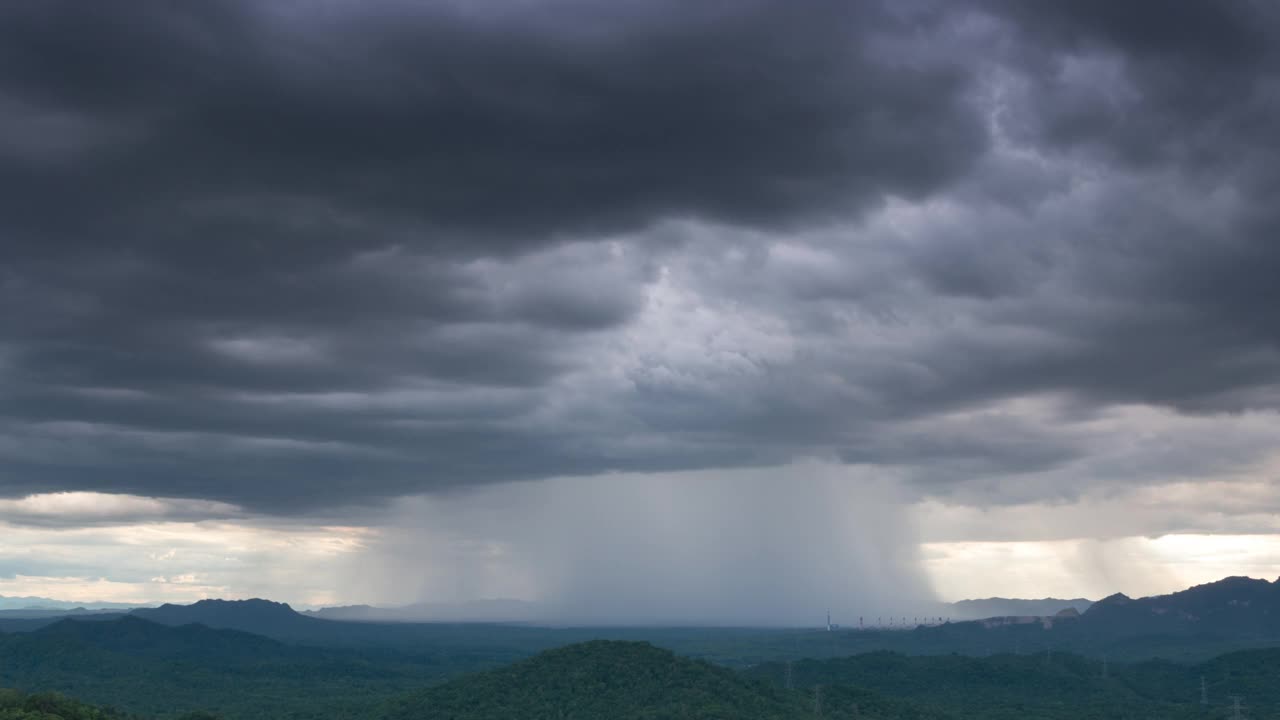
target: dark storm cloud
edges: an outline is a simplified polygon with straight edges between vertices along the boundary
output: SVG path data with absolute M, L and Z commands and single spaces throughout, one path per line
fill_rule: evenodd
M 974 171 L 933 202 L 904 208 L 869 226 L 788 237 L 782 252 L 745 254 L 716 247 L 712 261 L 690 262 L 688 284 L 751 304 L 772 322 L 786 324 L 798 351 L 746 380 L 732 372 L 704 385 L 680 387 L 664 403 L 644 408 L 661 425 L 705 433 L 720 442 L 751 436 L 755 447 L 826 447 L 847 462 L 902 468 L 934 493 L 972 482 L 969 496 L 988 503 L 1071 498 L 1089 483 L 1141 483 L 1246 471 L 1272 451 L 1266 438 L 1234 427 L 1224 414 L 1256 412 L 1271 418 L 1280 403 L 1280 330 L 1273 313 L 1280 304 L 1280 246 L 1273 241 L 1280 219 L 1273 201 L 1280 146 L 1280 60 L 1269 42 L 1280 34 L 1274 10 L 1266 4 L 1189 4 L 1177 10 L 1082 3 L 1050 8 L 984 5 L 988 94 L 996 142 Z M 1145 417 L 1111 423 L 1108 409 L 1136 404 L 1220 419 L 1210 425 Z M 1020 410 L 1015 400 L 1042 397 L 1039 405 Z M 1116 432 L 1131 448 L 1113 448 Z
M 548 233 L 643 225 L 668 214 L 775 223 L 817 212 L 842 213 L 893 192 L 918 197 L 961 172 L 982 144 L 980 128 L 963 100 L 964 76 L 935 63 L 919 67 L 875 57 L 868 41 L 877 32 L 911 32 L 905 21 L 867 7 L 825 1 L 799 9 L 775 2 L 717 3 L 692 11 L 674 3 L 646 8 L 554 1 L 536 8 L 498 4 L 480 9 L 437 3 L 415 8 L 393 4 L 255 9 L 252 4 L 215 3 L 194 8 L 147 2 L 120 8 L 34 3 L 11 6 L 4 17 L 3 86 L 16 125 L 54 116 L 86 131 L 58 147 L 24 152 L 6 167 L 6 216 L 41 247 L 55 230 L 61 243 L 99 247 L 103 238 L 166 258 L 271 268 L 273 259 L 291 266 L 398 239 L 459 250 L 547 242 Z
M 1011 32 L 1014 82 L 1004 129 L 1046 157 L 1065 156 L 1092 165 L 1093 183 L 1111 190 L 1091 200 L 1087 217 L 1045 230 L 1065 236 L 1056 263 L 1068 268 L 1075 296 L 1110 303 L 1108 311 L 1089 317 L 1048 307 L 1032 307 L 1024 322 L 1052 319 L 1079 341 L 1077 351 L 1062 353 L 1057 363 L 1026 370 L 1106 401 L 1123 400 L 1169 404 L 1192 412 L 1275 407 L 1280 326 L 1275 323 L 1273 308 L 1280 306 L 1280 247 L 1274 242 L 1280 219 L 1272 200 L 1280 186 L 1280 93 L 1280 9 L 1266 2 L 1109 3 L 1088 1 L 1035 7 L 1017 3 L 996 3 Z
M 1107 408 L 1136 402 L 1195 413 L 1275 409 L 1280 403 L 1280 336 L 1271 309 L 1280 305 L 1277 190 L 1277 14 L 1263 3 L 1110 4 L 926 3 L 539 3 L 159 4 L 14 3 L 0 11 L 0 303 L 0 492 L 11 495 L 67 489 L 213 499 L 282 514 L 502 480 L 581 474 L 773 465 L 812 455 L 904 471 L 932 491 L 959 483 L 1105 466 L 1112 477 L 1151 478 L 1171 467 L 1166 458 L 1104 459 Z M 1245 461 L 1263 452 L 1252 442 L 1232 446 Z
M 1020 71 L 1030 80 L 1035 103 L 1009 119 L 1008 128 L 1041 145 L 1089 150 L 1106 161 L 1139 168 L 1171 168 L 1177 172 L 1199 175 L 1224 174 L 1251 189 L 1274 191 L 1277 171 L 1274 161 L 1275 117 L 1280 99 L 1275 73 L 1280 63 L 1274 40 L 1280 29 L 1280 12 L 1274 4 L 1244 0 L 1216 3 L 1199 0 L 1173 4 L 1153 2 L 1111 3 L 1088 1 L 1037 8 L 1023 3 L 997 3 L 1017 32 L 1014 47 Z
M 6 133 L 0 175 L 6 261 L 0 275 L 5 317 L 5 489 L 11 493 L 74 488 L 219 498 L 274 510 L 488 480 L 720 460 L 731 451 L 691 449 L 669 460 L 575 448 L 574 427 L 543 426 L 536 413 L 557 396 L 551 384 L 582 362 L 583 343 L 635 316 L 654 270 L 644 249 L 562 244 L 565 238 L 641 230 L 669 217 L 778 227 L 859 212 L 889 195 L 922 197 L 964 172 L 985 140 L 962 73 L 935 62 L 902 62 L 880 55 L 874 46 L 939 20 L 826 1 L 799 11 L 784 3 L 622 6 L 568 2 L 541 5 L 359 4 L 304 7 L 225 2 L 186 6 L 147 2 L 115 7 L 23 2 L 5 7 L 0 30 L 0 113 Z

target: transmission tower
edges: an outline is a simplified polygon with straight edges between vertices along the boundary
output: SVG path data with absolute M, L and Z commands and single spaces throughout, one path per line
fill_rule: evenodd
M 794 689 L 793 680 L 793 661 L 787 659 L 786 664 L 785 685 L 788 690 Z
M 1233 695 L 1229 698 L 1232 700 L 1233 720 L 1242 720 L 1242 715 L 1241 713 L 1242 707 L 1241 703 L 1242 697 L 1238 695 Z
M 814 685 L 814 711 L 816 716 L 822 716 L 822 702 L 821 693 L 822 685 Z
M 1205 677 L 1202 675 L 1200 678 L 1200 702 L 1202 706 L 1208 706 L 1207 687 Z

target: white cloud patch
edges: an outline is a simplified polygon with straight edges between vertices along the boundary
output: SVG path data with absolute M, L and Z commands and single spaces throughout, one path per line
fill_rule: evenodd
M 1119 591 L 1134 597 L 1169 593 L 1236 574 L 1271 580 L 1280 577 L 1280 535 L 1227 535 L 1177 534 L 1154 538 L 1126 537 L 1104 540 L 1089 539 L 1037 541 L 928 543 L 924 545 L 925 567 L 943 600 L 996 596 L 1035 598 L 1046 597 L 1098 599 Z
M 356 526 L 266 523 L 259 520 L 245 519 L 234 522 L 197 522 L 149 521 L 86 527 L 46 527 L 0 523 L 5 542 L 0 545 L 0 594 L 45 596 L 69 601 L 186 602 L 212 597 L 235 598 L 266 597 L 310 606 L 335 602 L 346 557 L 362 552 L 376 531 Z
M 209 344 L 212 350 L 229 358 L 248 363 L 289 367 L 322 363 L 328 360 L 329 353 L 324 340 L 293 337 L 270 336 L 221 338 L 210 340 Z
M 16 499 L 0 499 L 0 522 L 19 524 L 79 525 L 105 523 L 128 523 L 151 520 L 207 519 L 213 517 L 234 517 L 243 514 L 240 509 L 230 504 L 206 500 L 142 497 L 135 495 L 77 491 L 35 494 Z

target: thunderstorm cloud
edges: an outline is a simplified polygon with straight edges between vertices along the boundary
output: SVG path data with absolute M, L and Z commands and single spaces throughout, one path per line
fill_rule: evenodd
M 759 474 L 775 468 L 778 487 L 813 485 L 797 467 L 896 482 L 904 499 L 964 508 L 1051 504 L 1213 482 L 1248 483 L 1255 505 L 1206 514 L 1154 509 L 1132 534 L 1208 531 L 1262 507 L 1280 509 L 1274 441 L 1280 434 L 1280 10 L 1263 1 L 1117 2 L 599 2 L 576 0 L 465 2 L 171 3 L 11 2 L 0 8 L 0 499 L 0 514 L 13 525 L 97 525 L 116 516 L 227 521 L 243 516 L 362 521 L 402 497 L 447 498 L 554 479 L 570 506 L 608 478 L 745 473 L 744 490 L 778 501 Z M 86 492 L 130 498 L 95 510 Z M 731 488 L 685 499 L 718 507 Z

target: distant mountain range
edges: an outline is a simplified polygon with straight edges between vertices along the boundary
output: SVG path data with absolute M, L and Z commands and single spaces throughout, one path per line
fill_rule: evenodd
M 117 609 L 86 609 L 82 607 L 69 609 L 27 608 L 21 609 L 6 609 L 0 610 L 0 620 L 35 620 L 46 619 L 50 621 L 65 617 L 75 617 L 101 615 L 117 616 L 127 612 L 127 610 Z
M 1047 651 L 1052 648 L 1131 658 L 1160 656 L 1172 659 L 1192 660 L 1231 650 L 1280 644 L 1280 583 L 1244 577 L 1231 577 L 1171 594 L 1134 599 L 1119 593 L 1095 602 L 1079 615 L 1069 612 L 1054 616 L 1023 616 L 995 617 L 920 629 L 915 633 L 919 644 L 934 647 L 986 647 L 989 652 Z
M 457 603 L 416 603 L 400 606 L 349 605 L 299 611 L 301 615 L 319 619 L 361 622 L 421 622 L 538 623 L 549 616 L 547 609 L 539 603 L 514 599 L 482 599 Z M 1053 615 L 1070 606 L 1082 614 L 1093 602 L 1080 598 L 1070 600 L 1049 598 L 1035 600 L 992 597 L 944 604 L 935 609 L 927 609 L 923 613 L 958 620 L 979 619 L 998 616 Z M 55 617 L 74 612 L 118 612 L 157 607 L 152 603 L 88 602 L 84 603 L 40 597 L 16 597 L 0 596 L 0 618 L 28 618 Z M 152 619 L 175 612 L 171 609 Z M 214 611 L 215 605 L 204 609 Z M 182 606 L 164 605 L 170 608 Z
M 1135 599 L 1113 594 L 1077 613 L 1073 604 L 1053 615 L 1014 614 L 908 629 L 841 630 L 746 628 L 554 628 L 518 624 L 361 622 L 322 619 L 269 600 L 211 600 L 115 613 L 81 612 L 72 617 L 1 620 L 0 642 L 0 687 L 63 691 L 77 698 L 165 717 L 205 708 L 234 720 L 329 716 L 368 720 L 413 720 L 424 716 L 465 720 L 506 717 L 697 717 L 806 718 L 820 685 L 825 716 L 930 720 L 965 717 L 1067 719 L 1114 717 L 1160 717 L 1175 720 L 1225 716 L 1230 694 L 1246 695 L 1257 717 L 1280 708 L 1280 582 L 1234 577 L 1167 595 Z M 1212 708 L 1207 715 L 1197 700 L 1202 676 Z
M 476 622 L 531 623 L 543 622 L 551 615 L 546 608 L 538 603 L 512 599 L 485 599 L 462 603 L 418 603 L 401 606 L 350 605 L 303 611 L 305 615 L 323 619 L 364 622 Z M 950 618 L 954 620 L 968 620 L 999 616 L 1051 616 L 1071 607 L 1083 614 L 1093 602 L 1084 598 L 1068 599 L 1014 599 L 994 597 L 984 599 L 964 600 L 926 609 L 919 614 Z
M 638 640 L 730 664 L 746 665 L 783 647 L 778 638 L 787 637 L 795 657 L 828 657 L 878 650 L 892 650 L 910 654 L 1026 652 L 1054 649 L 1132 659 L 1160 656 L 1191 661 L 1234 650 L 1280 644 L 1280 582 L 1234 577 L 1167 595 L 1136 599 L 1117 594 L 1094 603 L 1084 600 L 1009 600 L 997 598 L 960 603 L 952 622 L 929 626 L 828 633 L 815 629 L 724 628 L 566 627 L 511 623 L 477 623 L 472 620 L 501 611 L 514 618 L 522 607 L 518 600 L 446 607 L 455 619 L 449 622 L 414 622 L 420 618 L 441 618 L 440 605 L 387 609 L 357 606 L 299 613 L 288 605 L 267 600 L 204 600 L 191 604 L 132 609 L 130 615 L 169 626 L 196 624 L 259 634 L 287 643 L 328 647 L 377 647 L 410 650 L 425 647 L 482 655 L 494 661 L 508 661 L 557 646 L 593 639 Z M 10 618 L 0 611 L 0 631 L 29 631 L 55 621 L 60 614 L 41 612 L 36 617 Z M 121 612 L 63 611 L 88 620 L 111 620 Z M 959 622 L 960 611 L 990 617 Z M 726 657 L 726 648 L 738 648 Z
M 420 626 L 426 625 L 519 623 L 516 618 L 526 617 L 532 604 L 514 600 L 496 600 L 454 605 L 423 604 L 391 608 L 357 605 L 298 612 L 287 604 L 261 599 L 239 600 L 215 600 L 199 601 L 189 605 L 166 604 L 159 607 L 133 609 L 131 615 L 167 625 L 198 623 L 217 628 L 227 628 L 262 634 L 287 641 L 317 644 L 365 644 L 371 637 L 400 638 L 418 635 L 418 629 L 392 627 L 397 624 Z M 959 603 L 953 619 L 975 615 L 980 618 L 1053 616 L 1060 613 L 1079 614 L 1077 608 L 1087 611 L 1092 603 L 1086 600 L 1016 600 L 992 598 Z M 524 624 L 529 634 L 548 629 L 535 623 Z M 573 628 L 561 628 L 557 632 L 575 638 Z M 645 638 L 644 628 L 638 628 L 633 634 Z M 625 635 L 623 628 L 617 628 L 616 635 Z M 520 633 L 519 627 L 513 627 L 509 632 Z
M 166 604 L 156 608 L 135 609 L 130 615 L 165 625 L 178 626 L 196 623 L 213 628 L 230 629 L 259 634 L 289 643 L 315 646 L 361 648 L 376 647 L 412 650 L 429 647 L 434 651 L 465 652 L 475 657 L 487 656 L 504 662 L 583 638 L 583 634 L 564 633 L 550 628 L 458 623 L 358 622 L 326 619 L 297 612 L 287 604 L 261 599 L 237 600 L 215 600 L 199 601 L 189 605 Z
M 1098 631 L 1133 633 L 1175 633 L 1179 634 L 1213 632 L 1246 635 L 1272 636 L 1280 633 L 1280 580 L 1273 582 L 1245 577 L 1230 577 L 1219 581 L 1197 586 L 1172 594 L 1133 599 L 1118 593 L 1098 601 L 1081 618 L 1081 624 Z
M 0 595 L 0 611 L 43 610 L 47 611 L 80 609 L 93 610 L 125 610 L 140 607 L 148 607 L 151 603 L 126 603 L 101 601 L 87 602 L 66 601 L 34 596 L 8 596 Z
M 494 622 L 512 623 L 533 622 L 546 615 L 544 608 L 537 603 L 512 599 L 483 599 L 464 603 L 418 603 L 401 606 L 383 607 L 367 605 L 357 605 L 321 608 L 317 610 L 302 611 L 306 615 L 322 619 L 367 622 Z
M 1046 598 L 1042 599 L 1014 599 L 994 597 L 993 598 L 964 600 L 948 604 L 949 612 L 947 616 L 954 620 L 972 620 L 1006 616 L 1054 616 L 1069 608 L 1079 613 L 1085 613 L 1094 602 L 1083 598 L 1067 599 Z
M 1223 652 L 1280 643 L 1280 582 L 1234 577 L 1167 595 L 1134 600 L 1118 594 L 1094 603 L 1084 600 L 1007 600 L 996 598 L 962 604 L 966 611 L 992 615 L 981 620 L 958 621 L 912 630 L 872 630 L 831 634 L 816 631 L 706 628 L 690 633 L 658 628 L 551 628 L 532 625 L 494 625 L 482 632 L 466 629 L 466 624 L 391 622 L 385 619 L 414 616 L 382 613 L 359 607 L 300 614 L 285 604 L 262 600 L 229 601 L 215 600 L 132 610 L 132 615 L 172 626 L 193 623 L 257 633 L 288 642 L 326 646 L 415 648 L 425 644 L 459 649 L 478 643 L 507 658 L 587 639 L 648 640 L 675 650 L 697 648 L 692 637 L 715 638 L 714 647 L 731 636 L 745 648 L 770 646 L 772 633 L 798 633 L 806 639 L 795 647 L 812 656 L 826 656 L 884 649 L 916 654 L 950 653 L 1029 652 L 1053 647 L 1090 654 L 1108 653 L 1117 658 L 1138 659 L 1160 655 L 1195 660 Z

